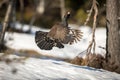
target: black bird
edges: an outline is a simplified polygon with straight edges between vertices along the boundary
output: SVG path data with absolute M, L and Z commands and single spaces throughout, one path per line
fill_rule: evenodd
M 82 32 L 79 30 L 74 29 L 70 29 L 70 27 L 68 27 L 68 20 L 70 16 L 70 12 L 67 12 L 64 16 L 62 21 L 61 23 L 57 23 L 53 26 L 49 32 L 37 31 L 35 35 L 35 41 L 37 45 L 40 49 L 49 50 L 51 50 L 53 47 L 64 48 L 64 45 L 62 44 L 71 44 L 75 42 L 80 41 L 80 40 L 82 37 Z

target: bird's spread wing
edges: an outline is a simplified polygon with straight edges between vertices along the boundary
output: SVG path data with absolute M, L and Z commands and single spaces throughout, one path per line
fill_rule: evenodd
M 35 41 L 37 45 L 40 49 L 49 50 L 50 50 L 55 46 L 59 48 L 63 48 L 64 47 L 61 42 L 58 41 L 60 40 L 55 39 L 51 39 L 48 37 L 47 36 L 48 32 L 37 31 L 35 35 Z
M 74 29 L 70 29 L 69 34 L 67 34 L 65 40 L 64 39 L 63 43 L 68 44 L 72 44 L 76 42 L 76 44 L 78 40 L 79 42 L 82 37 L 82 33 L 83 34 L 80 30 Z

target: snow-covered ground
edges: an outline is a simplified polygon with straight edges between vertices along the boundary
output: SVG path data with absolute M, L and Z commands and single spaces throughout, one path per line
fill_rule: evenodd
M 7 65 L 4 61 L 0 61 L 0 80 L 120 80 L 120 74 L 115 73 L 100 69 L 97 69 L 85 66 L 78 66 L 73 64 L 67 63 L 63 61 L 58 61 L 50 59 L 41 59 L 29 58 L 25 60 L 22 61 L 22 62 L 18 62 L 17 59 L 15 59 L 11 62 L 8 64 Z M 11 56 L 12 58 L 17 56 L 10 55 L 9 57 Z M 24 61 L 24 64 L 23 62 Z
M 80 66 L 68 63 L 63 61 L 52 59 L 43 59 L 29 58 L 25 60 L 24 59 L 24 63 L 19 62 L 19 60 L 15 59 L 20 57 L 13 55 L 9 55 L 8 57 L 12 59 L 13 58 L 15 58 L 13 61 L 8 60 L 10 59 L 6 59 L 6 62 L 10 61 L 8 64 L 5 63 L 5 61 L 0 60 L 0 80 L 120 80 L 120 74 L 114 73 L 116 72 L 111 72 L 101 69 L 97 69 L 86 66 Z M 11 48 L 18 50 L 22 50 L 20 49 L 26 50 L 24 49 L 30 50 L 34 50 L 41 54 L 47 55 L 51 55 L 56 57 L 67 58 L 73 58 L 81 52 L 85 50 L 88 46 L 88 44 L 91 39 L 91 32 L 92 32 L 91 28 L 83 26 L 79 28 L 77 29 L 79 29 L 84 33 L 83 38 L 81 41 L 75 44 L 71 45 L 65 45 L 65 48 L 63 49 L 54 48 L 51 50 L 50 51 L 40 50 L 35 43 L 34 38 L 35 37 L 34 35 L 35 31 L 41 30 L 46 31 L 50 31 L 45 29 L 39 28 L 32 28 L 32 34 L 18 33 L 12 33 L 12 34 L 7 32 L 5 36 L 5 38 L 7 41 L 6 45 Z M 96 52 L 99 53 L 103 55 L 105 54 L 105 50 L 98 47 L 100 46 L 105 47 L 106 32 L 105 28 L 98 28 L 96 31 Z M 20 24 L 16 24 L 17 28 L 20 28 Z M 22 29 L 26 30 L 29 28 L 26 28 L 29 26 L 25 25 L 26 27 Z M 76 25 L 70 25 L 70 26 L 74 27 Z M 13 37 L 13 41 L 12 39 Z
M 76 25 L 71 25 L 73 24 L 69 25 L 71 27 L 80 29 L 83 33 L 83 37 L 81 41 L 72 45 L 65 45 L 65 48 L 61 49 L 60 49 L 56 47 L 55 47 L 51 50 L 40 50 L 37 46 L 34 39 L 35 36 L 34 33 L 39 30 L 45 31 L 49 31 L 49 29 L 45 29 L 36 27 L 32 27 L 31 33 L 33 34 L 17 33 L 11 33 L 13 34 L 8 33 L 6 34 L 6 38 L 7 42 L 6 45 L 11 48 L 18 50 L 22 49 L 33 50 L 37 51 L 38 53 L 51 56 L 51 55 L 55 57 L 66 58 L 73 58 L 79 54 L 81 52 L 82 52 L 87 49 L 89 42 L 90 40 L 91 42 L 91 35 L 92 29 L 86 26 L 77 27 Z M 101 48 L 99 48 L 99 46 L 104 47 L 105 47 L 106 36 L 106 32 L 105 28 L 98 28 L 96 31 L 96 53 L 99 53 L 103 55 L 105 54 L 105 50 Z M 23 30 L 26 31 L 30 28 L 29 27 L 28 25 L 24 25 Z M 16 28 L 19 29 L 21 29 L 21 25 L 20 24 L 16 24 Z M 13 40 L 9 40 L 9 37 L 12 36 Z

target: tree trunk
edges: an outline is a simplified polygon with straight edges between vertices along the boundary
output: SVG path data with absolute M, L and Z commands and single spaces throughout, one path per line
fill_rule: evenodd
M 10 0 L 7 10 L 4 21 L 2 25 L 2 31 L 0 33 L 0 52 L 1 52 L 3 48 L 4 50 L 4 37 L 6 29 L 8 25 L 9 19 L 11 13 L 12 7 L 14 0 Z
M 115 71 L 120 73 L 120 66 L 119 68 L 120 64 L 120 0 L 107 0 L 106 5 L 107 5 L 106 8 L 107 26 L 107 38 L 106 47 L 107 49 L 106 60 L 107 65 L 108 63 L 107 68 L 108 70 Z

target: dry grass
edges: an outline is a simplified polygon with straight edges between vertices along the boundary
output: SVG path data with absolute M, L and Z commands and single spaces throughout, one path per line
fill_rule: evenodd
M 98 68 L 103 68 L 103 61 L 105 60 L 104 57 L 99 54 L 90 54 L 85 57 L 86 58 L 77 57 L 72 60 L 71 63 L 84 66 L 88 66 Z

